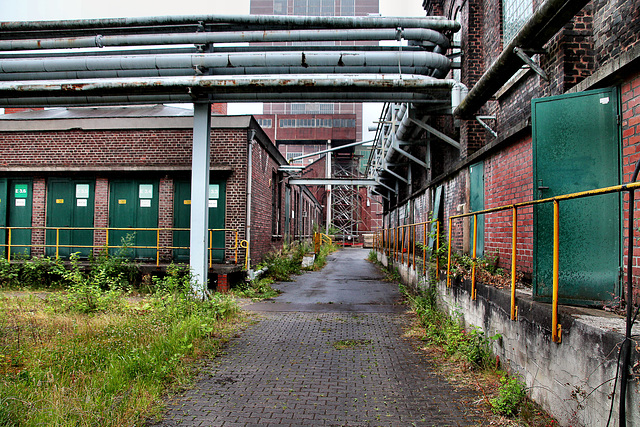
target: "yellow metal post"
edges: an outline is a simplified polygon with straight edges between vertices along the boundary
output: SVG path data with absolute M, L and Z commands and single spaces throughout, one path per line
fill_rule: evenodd
M 436 220 L 436 276 L 439 280 L 439 255 L 439 243 L 440 229 L 440 225 L 439 220 Z
M 11 261 L 11 251 L 12 233 L 12 229 L 10 228 L 8 228 L 8 243 L 7 245 L 8 261 Z
M 452 218 L 449 218 L 448 242 L 448 254 L 447 275 L 447 287 L 451 286 L 450 274 L 451 260 L 451 248 L 452 244 L 451 240 L 452 234 Z
M 516 289 L 516 255 L 517 233 L 517 208 L 514 206 L 512 210 L 512 247 L 511 280 L 511 320 L 517 320 L 517 310 L 515 301 Z
M 414 225 L 412 225 L 413 235 L 413 240 L 412 244 L 413 250 L 413 260 L 412 260 L 414 272 L 416 269 L 415 263 L 416 253 L 416 226 Z
M 159 263 L 160 253 L 160 229 L 157 229 L 157 255 L 156 266 L 159 266 L 160 262 Z
M 559 277 L 559 202 L 555 199 L 553 202 L 554 209 L 553 248 L 553 284 L 552 317 L 552 340 L 557 343 L 561 343 L 560 326 L 558 323 L 558 299 Z
M 60 229 L 58 228 L 56 228 L 56 259 L 59 259 L 59 233 Z
M 427 222 L 424 222 L 423 227 L 423 273 L 426 277 L 426 245 L 428 241 L 427 236 Z
M 472 262 L 472 267 L 471 294 L 472 300 L 476 300 L 476 266 L 477 262 L 476 258 L 477 244 L 477 215 L 474 215 L 473 239 Z

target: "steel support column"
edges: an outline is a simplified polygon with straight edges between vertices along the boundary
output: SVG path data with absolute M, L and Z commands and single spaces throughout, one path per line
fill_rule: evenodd
M 210 101 L 194 103 L 193 147 L 192 156 L 191 200 L 190 243 L 190 265 L 193 278 L 192 286 L 197 296 L 204 297 L 207 287 L 208 265 L 207 259 L 208 237 L 208 192 L 210 161 L 210 130 L 211 124 Z

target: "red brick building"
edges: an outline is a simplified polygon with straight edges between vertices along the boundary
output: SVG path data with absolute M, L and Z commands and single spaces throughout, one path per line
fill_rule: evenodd
M 12 253 L 27 251 L 34 255 L 55 254 L 55 243 L 58 238 L 60 256 L 78 251 L 84 254 L 105 244 L 118 245 L 128 228 L 159 228 L 159 231 L 137 230 L 133 239 L 134 254 L 138 259 L 155 261 L 158 254 L 161 262 L 188 260 L 188 231 L 169 230 L 189 227 L 192 131 L 193 119 L 191 110 L 158 105 L 146 107 L 108 108 L 77 108 L 28 111 L 0 116 L 0 222 L 4 230 L 2 243 L 6 252 L 10 243 Z M 236 250 L 250 228 L 251 265 L 258 263 L 265 253 L 281 247 L 285 236 L 297 237 L 310 234 L 314 223 L 320 221 L 321 206 L 307 188 L 287 185 L 287 176 L 278 169 L 287 162 L 252 116 L 214 116 L 212 117 L 209 201 L 210 229 L 227 229 L 211 232 L 212 248 L 210 255 L 215 264 L 236 263 Z M 252 180 L 251 224 L 247 224 L 247 180 Z M 76 227 L 93 229 L 74 232 L 61 231 L 57 238 L 55 227 Z M 33 227 L 33 229 L 14 229 L 11 243 L 7 231 L 9 227 Z M 243 265 L 245 252 L 240 248 L 237 263 Z

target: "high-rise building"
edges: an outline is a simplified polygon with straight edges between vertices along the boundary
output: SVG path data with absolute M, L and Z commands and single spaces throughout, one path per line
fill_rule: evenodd
M 299 102 L 289 103 L 264 103 L 263 114 L 255 116 L 265 131 L 277 145 L 285 158 L 290 159 L 324 149 L 329 145 L 335 147 L 362 140 L 363 118 L 362 103 L 333 103 Z M 250 13 L 260 15 L 346 16 L 364 16 L 379 13 L 379 0 L 250 0 Z M 360 203 L 352 203 L 357 199 L 369 206 L 369 197 L 361 198 L 359 190 L 335 187 L 335 198 L 349 200 L 349 212 L 333 215 L 332 222 L 339 228 L 343 228 L 343 234 L 357 234 L 364 229 L 371 230 L 371 220 L 362 222 L 360 210 L 356 208 Z M 338 152 L 332 158 L 334 176 L 343 174 L 335 171 L 359 173 L 358 163 L 362 156 L 358 149 L 352 147 Z M 321 156 L 313 156 L 291 162 L 292 164 L 306 166 L 316 161 Z M 344 46 L 353 46 L 355 42 L 351 41 L 322 42 L 327 45 Z M 292 45 L 294 42 L 272 44 L 280 46 Z M 377 41 L 357 43 L 377 45 Z

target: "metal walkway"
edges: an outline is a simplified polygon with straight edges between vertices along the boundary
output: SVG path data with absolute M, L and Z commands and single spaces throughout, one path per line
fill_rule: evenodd
M 396 285 L 384 282 L 376 268 L 365 260 L 368 251 L 363 249 L 345 249 L 331 256 L 328 264 L 322 272 L 305 273 L 297 281 L 277 285 L 285 292 L 273 301 L 252 304 L 247 308 L 257 313 L 259 321 L 231 343 L 224 355 L 208 363 L 194 388 L 171 402 L 168 411 L 159 426 L 384 426 L 462 426 L 477 425 L 481 421 L 478 415 L 468 412 L 474 397 L 459 393 L 441 377 L 436 376 L 425 357 L 414 350 L 410 342 L 403 337 L 403 330 L 410 318 L 401 304 Z

